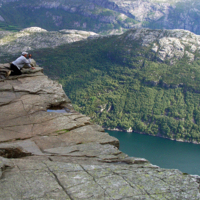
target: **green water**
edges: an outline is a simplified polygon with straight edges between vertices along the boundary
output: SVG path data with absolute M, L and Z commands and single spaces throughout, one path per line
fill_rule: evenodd
M 200 175 L 200 145 L 193 144 L 189 143 L 185 143 L 173 141 L 167 139 L 134 133 L 121 132 L 115 131 L 107 131 L 110 135 L 115 137 L 119 139 L 120 143 L 120 150 L 129 155 L 129 156 L 138 157 L 144 158 L 148 160 L 153 164 L 157 165 L 163 168 L 174 169 L 178 169 L 183 172 L 195 175 Z

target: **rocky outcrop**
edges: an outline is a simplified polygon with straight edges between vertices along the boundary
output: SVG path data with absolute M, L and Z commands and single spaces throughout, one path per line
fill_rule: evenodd
M 187 57 L 188 62 L 192 62 L 196 59 L 200 59 L 198 57 L 200 53 L 200 36 L 193 33 L 189 31 L 179 29 L 173 30 L 155 30 L 144 28 L 139 29 L 132 29 L 121 35 L 119 35 L 116 42 L 124 42 L 121 46 L 124 51 L 124 54 L 129 54 L 131 49 L 135 49 L 134 44 L 136 42 L 142 47 L 148 47 L 154 55 L 153 59 L 162 62 L 169 61 L 170 64 L 174 64 L 177 60 L 181 60 L 183 57 Z M 62 30 L 58 32 L 54 31 L 49 32 L 41 28 L 37 27 L 31 27 L 15 33 L 10 32 L 0 31 L 0 57 L 8 57 L 13 55 L 18 54 L 23 51 L 31 51 L 39 49 L 48 48 L 53 48 L 69 43 L 80 41 L 82 40 L 97 39 L 101 37 L 108 37 L 106 36 L 101 36 L 95 33 L 91 32 L 72 30 Z
M 22 30 L 18 32 L 0 31 L 0 56 L 2 56 L 6 54 L 15 54 L 23 51 L 27 51 L 40 49 L 45 48 L 54 48 L 61 45 L 74 42 L 80 41 L 89 38 L 87 37 L 97 36 L 99 35 L 93 32 L 92 32 L 73 30 L 48 31 L 44 29 L 37 27 L 31 27 Z
M 136 41 L 142 46 L 145 47 L 150 47 L 152 52 L 154 52 L 156 57 L 159 62 L 168 61 L 172 64 L 173 64 L 178 60 L 180 60 L 185 56 L 188 60 L 190 62 L 194 61 L 196 55 L 199 54 L 200 48 L 199 49 L 200 41 L 200 36 L 193 33 L 189 31 L 176 29 L 178 30 L 161 30 L 141 29 L 131 29 L 133 30 L 129 31 L 124 41 L 128 44 L 132 43 Z M 122 35 L 123 41 L 124 39 Z
M 119 141 L 115 138 L 108 135 L 101 127 L 90 122 L 90 118 L 79 113 L 74 110 L 71 102 L 65 94 L 61 85 L 56 82 L 49 79 L 42 72 L 42 68 L 36 67 L 36 70 L 27 70 L 20 76 L 12 76 L 0 81 L 0 186 L 1 188 L 0 199 L 81 199 L 105 199 L 200 199 L 199 184 L 199 177 L 184 174 L 177 170 L 167 170 L 151 165 L 146 159 L 129 157 L 118 149 L 119 145 Z M 55 112 L 55 108 L 66 112 L 61 113 Z

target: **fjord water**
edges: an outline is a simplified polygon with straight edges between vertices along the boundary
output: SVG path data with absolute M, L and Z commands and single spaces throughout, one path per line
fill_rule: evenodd
M 157 165 L 162 168 L 174 169 L 178 169 L 183 172 L 195 175 L 200 175 L 200 145 L 196 144 L 178 142 L 167 139 L 134 133 L 121 132 L 115 131 L 107 131 L 110 135 L 115 137 L 119 139 L 120 143 L 120 150 L 132 157 L 139 157 L 144 158 L 151 162 L 152 164 Z

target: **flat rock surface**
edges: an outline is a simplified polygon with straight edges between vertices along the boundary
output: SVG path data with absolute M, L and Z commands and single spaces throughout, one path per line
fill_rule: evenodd
M 1 189 L 0 198 L 5 200 L 9 199 L 70 199 L 92 200 L 97 199 L 107 200 L 120 199 L 195 199 L 199 199 L 199 195 L 198 184 L 195 178 L 187 175 L 183 175 L 179 170 L 164 170 L 150 164 L 141 165 L 137 164 L 133 165 L 116 164 L 92 165 L 66 163 L 62 162 L 42 161 L 37 161 L 18 159 L 10 159 L 10 165 L 15 166 L 11 168 L 7 168 L 3 176 L 0 180 Z
M 43 73 L 41 68 L 38 67 L 34 70 L 25 70 L 21 76 L 13 76 L 0 81 L 0 184 L 1 190 L 0 195 L 0 199 L 6 200 L 31 199 L 43 199 L 47 200 L 52 199 L 71 199 L 69 200 L 82 199 L 92 200 L 99 199 L 106 200 L 123 199 L 200 199 L 200 194 L 199 187 L 200 177 L 184 174 L 177 170 L 172 170 L 162 169 L 156 166 L 151 165 L 146 159 L 130 157 L 119 150 L 119 141 L 115 138 L 108 135 L 100 126 L 92 124 L 89 117 L 76 112 L 73 108 L 70 101 L 64 92 L 61 85 L 56 82 L 49 79 Z M 55 109 L 66 109 L 67 111 L 62 113 L 52 112 L 46 112 Z

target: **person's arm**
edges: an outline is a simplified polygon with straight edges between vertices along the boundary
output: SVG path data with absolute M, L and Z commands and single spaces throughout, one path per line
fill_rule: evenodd
M 35 68 L 31 66 L 31 55 L 30 53 L 28 61 L 26 58 L 26 63 L 31 69 L 35 69 Z
M 29 63 L 31 60 L 32 55 L 30 53 L 29 55 Z M 36 69 L 33 67 L 31 67 L 31 69 Z

